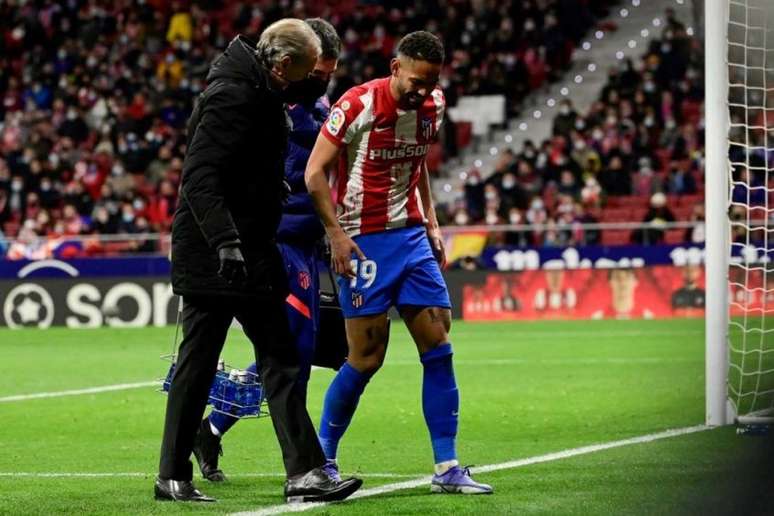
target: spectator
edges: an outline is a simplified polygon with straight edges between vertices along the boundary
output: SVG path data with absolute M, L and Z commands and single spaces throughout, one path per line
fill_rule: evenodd
M 624 168 L 623 160 L 620 155 L 615 155 L 611 157 L 608 165 L 597 177 L 601 188 L 609 195 L 630 195 L 632 191 L 632 178 L 629 170 Z
M 667 200 L 666 195 L 662 193 L 656 193 L 651 197 L 650 204 L 650 208 L 646 214 L 642 222 L 648 224 L 648 228 L 635 230 L 632 235 L 632 243 L 645 244 L 663 243 L 664 235 L 664 226 L 668 223 L 675 222 L 675 217 L 666 204 Z

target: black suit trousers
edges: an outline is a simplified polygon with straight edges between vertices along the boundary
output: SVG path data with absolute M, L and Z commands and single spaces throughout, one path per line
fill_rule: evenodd
M 176 370 L 169 388 L 159 471 L 159 476 L 164 479 L 191 480 L 193 470 L 190 458 L 196 433 L 203 417 L 210 388 L 217 369 L 217 365 L 232 319 L 237 318 L 253 345 L 267 397 L 273 426 L 282 451 L 287 476 L 304 473 L 326 463 L 305 404 L 305 388 L 297 384 L 299 360 L 289 332 L 284 303 L 278 296 L 258 298 L 234 298 L 219 296 L 183 296 L 182 323 L 184 336 L 179 348 Z

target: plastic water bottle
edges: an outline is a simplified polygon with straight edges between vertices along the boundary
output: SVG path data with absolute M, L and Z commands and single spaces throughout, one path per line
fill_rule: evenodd
M 254 390 L 255 385 L 252 380 L 250 372 L 246 370 L 240 371 L 239 378 L 240 383 L 239 388 L 241 392 L 240 401 L 241 408 L 239 412 L 239 416 L 248 416 L 256 414 L 256 404 Z
M 238 384 L 239 379 L 238 370 L 232 369 L 227 380 L 224 381 L 223 397 L 224 401 L 224 405 L 222 409 L 225 412 L 236 415 L 238 410 L 237 405 L 239 405 L 238 394 L 239 393 Z
M 221 401 L 223 398 L 223 389 L 224 381 L 228 378 L 225 372 L 225 362 L 221 359 L 218 363 L 217 370 L 211 386 L 208 399 L 208 403 L 217 409 L 222 410 Z
M 162 385 L 163 391 L 168 392 L 170 388 L 171 383 L 176 367 L 176 362 L 172 362 L 169 369 L 166 377 Z

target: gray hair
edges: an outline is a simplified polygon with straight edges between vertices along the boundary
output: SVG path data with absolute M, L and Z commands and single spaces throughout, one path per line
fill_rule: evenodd
M 256 55 L 266 66 L 271 67 L 283 58 L 288 55 L 293 63 L 307 61 L 311 58 L 315 61 L 322 51 L 320 40 L 312 28 L 301 20 L 293 18 L 286 18 L 273 23 L 264 30 L 256 47 Z M 314 51 L 314 56 L 310 56 L 310 51 Z

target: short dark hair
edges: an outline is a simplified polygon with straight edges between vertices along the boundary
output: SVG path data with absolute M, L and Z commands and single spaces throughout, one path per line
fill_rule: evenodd
M 435 64 L 442 64 L 444 60 L 444 49 L 443 44 L 438 37 L 427 31 L 415 31 L 404 36 L 399 42 L 397 51 L 399 55 L 403 55 L 412 59 L 426 61 Z
M 328 22 L 320 18 L 313 18 L 304 20 L 314 31 L 320 39 L 322 50 L 321 55 L 323 59 L 338 59 L 341 51 L 341 41 L 334 27 Z

